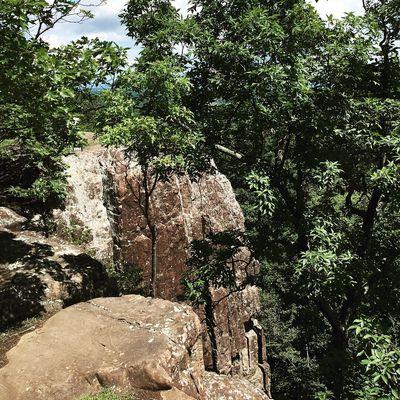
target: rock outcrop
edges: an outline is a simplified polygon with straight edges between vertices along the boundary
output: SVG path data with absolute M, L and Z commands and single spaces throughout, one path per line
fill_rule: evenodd
M 195 239 L 203 239 L 206 234 L 230 230 L 244 230 L 244 218 L 239 205 L 236 200 L 230 183 L 226 177 L 219 173 L 202 175 L 197 181 L 192 181 L 186 176 L 174 176 L 167 182 L 158 182 L 153 195 L 152 219 L 157 222 L 157 228 L 158 240 L 157 244 L 158 258 L 156 286 L 156 292 L 159 297 L 170 300 L 175 300 L 181 298 L 184 292 L 181 282 L 182 277 L 187 268 L 186 263 L 188 256 L 189 245 Z M 140 169 L 133 164 L 127 165 L 121 152 L 114 152 L 112 159 L 113 163 L 118 208 L 119 250 L 118 257 L 126 263 L 139 267 L 143 272 L 143 278 L 146 283 L 151 281 L 151 243 L 149 232 L 142 212 L 137 202 L 138 190 L 142 177 Z
M 142 273 L 144 283 L 148 285 L 151 278 L 151 244 L 150 233 L 137 200 L 142 176 L 139 168 L 132 162 L 127 162 L 122 152 L 117 150 L 110 151 L 95 147 L 75 154 L 66 159 L 69 169 L 69 196 L 65 209 L 55 213 L 62 228 L 72 221 L 82 231 L 88 231 L 86 247 L 94 251 L 99 260 L 137 267 Z M 172 301 L 183 299 L 181 280 L 186 269 L 189 244 L 195 239 L 202 239 L 209 233 L 215 233 L 227 230 L 244 230 L 244 218 L 229 181 L 220 173 L 202 175 L 197 181 L 190 180 L 187 176 L 173 177 L 167 182 L 160 182 L 154 191 L 152 215 L 157 222 L 158 242 L 158 259 L 156 288 L 157 296 Z M 267 390 L 269 386 L 268 367 L 266 363 L 264 335 L 255 318 L 259 311 L 259 301 L 257 289 L 249 285 L 241 291 L 231 295 L 222 288 L 212 293 L 213 308 L 211 317 L 216 324 L 203 328 L 206 368 L 221 373 L 243 376 Z M 244 248 L 241 257 L 243 265 L 248 263 L 250 255 Z M 199 309 L 198 314 L 205 321 L 204 310 Z
M 254 389 L 248 382 L 205 372 L 202 352 L 200 320 L 189 306 L 173 303 L 159 299 L 148 299 L 133 295 L 116 298 L 97 299 L 75 305 L 61 311 L 49 319 L 43 327 L 22 337 L 18 345 L 7 353 L 9 363 L 0 370 L 0 400 L 74 400 L 85 394 L 95 394 L 106 386 L 134 395 L 134 398 L 145 400 L 226 400 L 268 400 L 267 396 L 260 390 Z
M 43 313 L 55 311 L 72 304 L 92 298 L 112 294 L 114 290 L 103 265 L 98 261 L 86 254 L 78 247 L 68 244 L 57 238 L 46 238 L 37 232 L 21 229 L 25 219 L 8 208 L 0 207 L 0 331 L 27 318 L 37 316 Z
M 112 182 L 107 182 L 106 169 L 104 163 L 109 161 L 103 149 L 94 148 L 80 151 L 66 159 L 68 167 L 68 180 L 70 187 L 63 211 L 55 210 L 55 216 L 58 221 L 58 234 L 66 239 L 75 238 L 80 238 L 80 245 L 84 246 L 98 259 L 105 264 L 113 260 L 113 237 L 112 224 L 113 218 L 108 218 L 112 208 L 108 201 L 108 190 L 114 186 Z
M 21 229 L 24 223 L 26 223 L 26 218 L 23 217 L 18 214 L 14 211 L 8 208 L 4 207 L 0 207 L 0 228 L 13 230 L 17 230 Z
M 207 400 L 265 400 L 269 399 L 265 394 L 259 390 L 255 390 L 254 386 L 249 383 L 247 379 L 233 379 L 225 375 L 219 375 L 210 372 L 206 372 L 203 377 L 202 383 L 205 390 Z

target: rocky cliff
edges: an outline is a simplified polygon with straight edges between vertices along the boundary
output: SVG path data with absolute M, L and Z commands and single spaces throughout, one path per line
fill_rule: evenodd
M 108 151 L 95 146 L 68 157 L 66 161 L 69 166 L 69 194 L 65 208 L 56 212 L 60 233 L 66 232 L 70 235 L 76 231 L 85 238 L 84 244 L 88 251 L 103 262 L 134 266 L 140 270 L 145 284 L 149 284 L 151 272 L 150 259 L 151 243 L 150 234 L 137 200 L 138 189 L 142 178 L 139 167 L 132 161 L 128 162 L 121 151 Z M 167 300 L 181 300 L 183 293 L 181 279 L 187 267 L 188 245 L 195 239 L 202 239 L 209 232 L 215 233 L 230 229 L 244 230 L 244 218 L 229 181 L 220 173 L 201 176 L 195 183 L 186 176 L 174 177 L 168 182 L 158 183 L 153 196 L 153 213 L 157 222 L 158 238 L 158 267 L 156 285 L 157 296 Z M 206 368 L 221 373 L 242 376 L 269 392 L 269 376 L 266 361 L 264 334 L 256 319 L 259 309 L 259 299 L 256 287 L 248 286 L 239 292 L 230 294 L 223 288 L 212 292 L 214 326 L 203 327 L 204 357 Z M 248 250 L 243 248 L 238 263 L 248 264 L 250 256 Z M 199 309 L 198 314 L 204 320 L 204 310 Z M 255 270 L 258 265 L 251 265 Z
M 61 309 L 66 306 L 96 297 L 111 295 L 117 293 L 103 265 L 86 253 L 79 247 L 68 243 L 56 237 L 47 238 L 35 231 L 22 228 L 26 220 L 8 208 L 0 207 L 0 332 L 8 327 L 20 322 L 27 318 L 34 317 L 46 313 L 51 313 Z
M 158 299 L 147 299 L 140 296 L 125 296 L 116 298 L 104 298 L 78 304 L 61 311 L 49 319 L 43 327 L 22 337 L 19 343 L 7 353 L 9 363 L 0 370 L 0 400 L 74 400 L 85 394 L 95 394 L 105 387 L 132 395 L 132 399 L 151 400 L 269 400 L 261 390 L 253 388 L 246 380 L 235 379 L 206 372 L 204 368 L 201 339 L 201 322 L 189 306 Z

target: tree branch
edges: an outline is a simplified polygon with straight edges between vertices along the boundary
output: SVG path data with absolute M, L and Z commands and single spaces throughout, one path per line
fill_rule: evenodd
M 234 150 L 229 149 L 224 146 L 217 144 L 216 143 L 215 148 L 218 150 L 232 157 L 236 158 L 240 160 L 243 158 L 243 155 L 234 151 Z

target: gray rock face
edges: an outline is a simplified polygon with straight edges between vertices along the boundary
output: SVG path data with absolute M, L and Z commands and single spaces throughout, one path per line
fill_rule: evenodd
M 94 150 L 84 150 L 77 153 L 66 158 L 66 162 L 69 166 L 68 175 L 69 193 L 63 211 L 57 210 L 53 213 L 58 221 L 58 231 L 59 235 L 67 239 L 74 238 L 80 238 L 80 245 L 84 246 L 99 260 L 103 262 L 108 262 L 113 259 L 113 242 L 112 221 L 109 217 L 109 213 L 110 209 L 105 202 L 107 198 L 106 190 L 108 190 L 106 170 L 102 164 L 108 162 L 107 157 L 108 153 L 100 149 Z
M 142 400 L 268 400 L 267 396 L 246 382 L 205 372 L 202 354 L 201 335 L 201 323 L 190 307 L 158 299 L 148 299 L 138 296 L 125 296 L 118 298 L 104 298 L 78 304 L 61 311 L 47 321 L 43 327 L 22 337 L 19 343 L 7 353 L 9 363 L 0 370 L 0 400 L 74 400 L 85 394 L 96 394 L 105 386 L 129 393 Z
M 270 399 L 260 390 L 258 390 L 245 379 L 233 379 L 225 375 L 218 375 L 214 373 L 206 372 L 203 377 L 203 385 L 206 395 L 206 400 L 265 400 Z
M 38 233 L 31 231 L 21 231 L 16 229 L 24 220 L 12 211 L 3 208 L 0 212 L 2 216 L 7 215 L 13 218 L 1 218 L 0 237 L 0 331 L 29 317 L 37 316 L 43 313 L 60 309 L 65 306 L 95 297 L 113 294 L 112 286 L 104 267 L 101 263 L 86 254 L 79 248 L 56 238 L 46 238 Z M 5 226 L 13 228 L 12 230 L 4 228 Z
M 84 244 L 98 259 L 132 265 L 141 270 L 145 285 L 149 285 L 151 273 L 150 257 L 151 245 L 150 234 L 137 200 L 138 190 L 142 177 L 139 168 L 132 162 L 128 163 L 120 150 L 109 151 L 94 146 L 67 158 L 69 169 L 69 196 L 65 210 L 56 212 L 61 227 L 74 220 L 79 231 L 87 231 L 88 240 Z M 187 268 L 188 247 L 193 239 L 202 239 L 208 233 L 215 233 L 231 229 L 244 230 L 244 218 L 229 181 L 221 173 L 205 175 L 195 182 L 185 176 L 174 177 L 168 182 L 158 184 L 153 196 L 153 214 L 157 222 L 158 244 L 157 296 L 167 300 L 175 301 L 183 296 L 181 280 Z M 243 376 L 267 390 L 269 386 L 268 364 L 266 364 L 264 335 L 255 318 L 259 311 L 259 299 L 256 287 L 249 286 L 240 292 L 231 295 L 225 290 L 215 291 L 212 295 L 214 304 L 213 315 L 216 325 L 212 330 L 204 326 L 203 333 L 206 367 L 221 373 Z M 242 258 L 246 261 L 251 255 L 244 248 Z M 212 356 L 211 348 L 215 349 L 216 360 Z M 196 310 L 203 320 L 203 310 Z
M 26 222 L 26 218 L 22 217 L 12 210 L 8 208 L 4 207 L 0 207 L 0 228 L 15 230 L 16 229 L 20 229 L 22 225 Z

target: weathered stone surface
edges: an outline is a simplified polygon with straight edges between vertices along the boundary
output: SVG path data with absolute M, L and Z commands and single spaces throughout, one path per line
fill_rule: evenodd
M 26 218 L 23 217 L 19 215 L 14 211 L 8 208 L 4 207 L 0 207 L 0 228 L 11 229 L 18 229 L 26 222 Z
M 78 247 L 70 245 L 56 238 L 46 238 L 36 232 L 28 231 L 8 230 L 0 227 L 0 331 L 11 325 L 30 317 L 37 316 L 42 313 L 52 311 L 77 302 L 113 293 L 112 287 L 103 265 L 96 260 L 85 254 Z M 12 221 L 12 227 L 17 226 Z
M 245 377 L 255 385 L 263 388 L 269 395 L 270 391 L 269 367 L 267 362 L 265 336 L 263 330 L 254 317 L 260 305 L 258 290 L 255 286 L 247 286 L 244 290 L 229 295 L 227 290 L 222 288 L 213 291 L 213 315 L 216 333 L 213 344 L 211 335 L 204 335 L 203 339 L 205 344 L 205 364 L 208 369 L 214 369 L 223 374 L 237 375 Z M 211 348 L 215 349 L 216 357 L 214 362 L 211 352 Z
M 223 231 L 231 229 L 244 230 L 244 219 L 239 205 L 236 200 L 231 186 L 226 177 L 218 173 L 211 175 L 203 175 L 197 182 L 192 181 L 186 176 L 173 176 L 169 182 L 162 182 L 158 183 L 153 195 L 152 219 L 157 222 L 158 241 L 157 245 L 158 257 L 156 288 L 157 296 L 165 299 L 174 300 L 178 299 L 184 294 L 181 282 L 182 276 L 186 268 L 189 245 L 193 239 L 202 239 L 206 233 Z M 121 152 L 115 152 L 112 159 L 115 167 L 115 175 L 119 208 L 118 225 L 119 229 L 120 249 L 119 257 L 126 263 L 139 267 L 143 272 L 143 278 L 146 283 L 151 281 L 151 244 L 150 235 L 144 217 L 137 200 L 139 193 L 138 189 L 142 178 L 140 170 L 135 164 L 126 165 Z
M 153 301 L 135 296 L 121 298 L 99 299 L 71 307 L 60 312 L 46 322 L 43 328 L 22 338 L 19 344 L 8 353 L 9 364 L 0 371 L 0 384 L 3 389 L 0 399 L 27 399 L 31 400 L 42 399 L 74 399 L 84 394 L 97 392 L 103 387 L 115 386 L 127 391 L 166 391 L 176 388 L 190 395 L 196 395 L 196 380 L 202 376 L 202 360 L 190 357 L 189 353 L 199 347 L 198 334 L 200 330 L 200 323 L 189 308 L 158 300 Z
M 68 156 L 65 161 L 70 167 L 68 171 L 68 177 L 69 193 L 63 211 L 57 210 L 53 213 L 58 222 L 58 235 L 67 239 L 71 236 L 81 237 L 80 244 L 92 252 L 95 257 L 103 262 L 108 262 L 113 257 L 113 241 L 112 224 L 109 219 L 109 208 L 105 202 L 107 198 L 105 191 L 107 187 L 107 177 L 101 163 L 106 153 L 101 149 L 94 147 L 80 151 L 73 155 Z
M 264 400 L 268 398 L 245 381 L 219 376 L 204 371 L 200 338 L 201 326 L 199 319 L 190 307 L 158 299 L 148 299 L 133 295 L 116 298 L 97 299 L 75 305 L 61 311 L 47 321 L 43 327 L 22 337 L 18 345 L 7 353 L 9 363 L 0 370 L 0 400 L 70 400 L 79 398 L 82 394 L 95 394 L 105 387 L 113 387 L 118 390 L 130 393 L 143 400 L 251 400 Z
M 71 195 L 64 211 L 56 213 L 60 219 L 66 221 L 72 217 L 82 224 L 82 229 L 89 229 L 93 239 L 85 245 L 95 250 L 100 259 L 111 259 L 125 265 L 131 265 L 141 270 L 145 285 L 149 286 L 151 275 L 151 245 L 150 234 L 137 199 L 142 178 L 140 168 L 133 162 L 127 162 L 122 152 L 118 150 L 109 151 L 96 147 L 67 158 L 71 177 L 69 181 Z M 198 181 L 192 181 L 186 176 L 174 176 L 167 182 L 160 182 L 154 191 L 152 214 L 157 223 L 158 239 L 157 296 L 172 301 L 181 299 L 183 295 L 181 280 L 186 268 L 189 244 L 195 239 L 203 239 L 206 234 L 230 230 L 244 230 L 244 218 L 229 181 L 220 173 L 203 175 Z M 248 286 L 244 290 L 230 295 L 225 289 L 213 292 L 213 316 L 216 326 L 204 329 L 205 362 L 207 368 L 222 373 L 245 376 L 262 386 L 268 387 L 268 370 L 265 359 L 263 330 L 253 330 L 253 318 L 259 313 L 259 301 L 257 288 Z M 243 249 L 240 257 L 244 266 L 250 256 L 248 249 Z M 246 340 L 248 329 L 257 334 L 257 340 Z M 201 318 L 205 320 L 202 309 L 197 311 Z M 211 348 L 216 349 L 213 359 Z M 94 219 L 96 223 L 85 223 Z M 87 193 L 93 193 L 89 199 Z
M 222 375 L 218 375 L 214 373 L 207 372 L 204 374 L 203 381 L 204 388 L 206 395 L 206 400 L 268 400 L 269 398 L 264 392 L 259 389 L 255 389 L 246 379 L 233 379 L 227 376 Z
M 69 195 L 64 209 L 54 212 L 61 232 L 72 221 L 77 229 L 86 229 L 89 234 L 85 246 L 96 253 L 96 257 L 103 261 L 116 258 L 126 263 L 134 265 L 143 270 L 145 282 L 150 281 L 150 242 L 148 229 L 137 199 L 141 176 L 140 170 L 134 162 L 128 163 L 120 150 L 106 150 L 99 147 L 95 147 L 80 151 L 65 160 L 69 167 L 68 171 Z M 207 232 L 218 232 L 231 229 L 244 230 L 244 218 L 229 181 L 224 175 L 217 173 L 203 176 L 195 183 L 186 176 L 180 177 L 173 176 L 169 182 L 159 182 L 153 196 L 153 219 L 157 221 L 158 233 L 158 268 L 157 293 L 159 297 L 171 300 L 178 299 L 183 293 L 181 282 L 182 274 L 186 267 L 188 245 L 194 239 L 201 239 Z

